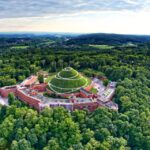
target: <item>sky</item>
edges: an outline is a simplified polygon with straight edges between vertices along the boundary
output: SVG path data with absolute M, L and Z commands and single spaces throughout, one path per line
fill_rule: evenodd
M 0 0 L 0 32 L 63 32 L 86 33 L 109 33 L 132 34 L 141 34 L 150 35 L 150 0 Z

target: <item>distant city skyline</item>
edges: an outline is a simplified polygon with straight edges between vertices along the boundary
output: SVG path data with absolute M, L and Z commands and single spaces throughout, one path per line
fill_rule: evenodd
M 57 1 L 53 0 L 28 0 L 24 1 L 16 0 L 7 0 L 3 1 L 0 1 L 0 32 L 60 32 L 83 33 L 108 33 L 131 34 L 139 34 L 150 35 L 150 0 L 66 0 L 62 1 L 62 0 Z

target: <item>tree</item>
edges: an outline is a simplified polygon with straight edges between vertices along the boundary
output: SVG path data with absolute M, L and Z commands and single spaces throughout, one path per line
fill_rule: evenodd
M 107 128 L 100 128 L 102 129 L 97 129 L 95 132 L 95 136 L 96 140 L 103 141 L 107 139 L 107 137 L 111 135 Z
M 104 86 L 107 86 L 109 84 L 109 80 L 107 79 L 106 78 L 103 82 Z
M 120 138 L 109 137 L 108 140 L 109 144 L 110 142 L 111 148 L 111 149 L 116 150 L 121 149 L 119 150 L 123 149 L 126 149 L 127 141 L 123 138 L 122 137 Z
M 78 144 L 80 141 L 82 137 L 80 133 L 80 131 L 77 123 L 74 123 L 72 119 L 70 118 L 66 118 L 59 123 L 61 124 L 56 123 L 53 127 L 54 133 L 57 137 L 59 142 L 62 149 L 66 149 L 72 146 L 73 145 Z
M 61 149 L 56 139 L 54 138 L 48 141 L 48 145 L 46 147 L 45 146 L 43 150 L 61 150 Z
M 0 149 L 2 150 L 7 148 L 7 140 L 3 138 L 0 138 Z
M 19 149 L 17 150 L 32 150 L 30 142 L 25 139 L 21 139 L 20 141 L 19 139 L 18 146 L 19 144 Z
M 9 93 L 8 97 L 8 101 L 11 106 L 14 102 L 15 100 L 15 97 L 13 93 Z
M 59 59 L 57 65 L 58 63 L 58 68 L 63 69 L 63 60 Z
M 17 141 L 15 139 L 13 142 L 12 140 L 11 149 L 12 150 L 19 150 L 19 145 Z
M 25 78 L 25 76 L 18 76 L 18 81 L 23 81 Z
M 84 150 L 95 150 L 99 148 L 100 144 L 100 143 L 93 138 L 92 138 L 85 146 Z
M 132 102 L 130 98 L 131 97 L 125 96 L 121 96 L 120 99 L 121 105 L 121 109 L 122 111 L 129 110 L 131 108 L 132 108 L 133 103 Z
M 52 61 L 54 62 L 51 62 L 51 70 L 52 72 L 56 72 L 57 70 L 56 61 Z
M 72 112 L 72 114 L 74 121 L 79 123 L 81 125 L 86 122 L 85 121 L 87 115 L 86 111 L 80 110 L 76 110 Z
M 47 134 L 45 133 L 39 137 L 38 145 L 39 149 L 41 149 L 46 146 L 47 148 L 46 144 L 47 146 Z
M 91 138 L 95 137 L 94 136 L 94 132 L 89 129 L 85 129 L 87 130 L 83 131 L 82 136 L 82 140 L 83 144 L 85 144 L 89 142 Z
M 35 144 L 39 143 L 38 142 L 38 139 L 36 135 L 33 131 L 30 131 L 27 135 L 27 140 L 30 141 L 31 144 L 34 148 Z
M 38 75 L 38 79 L 40 83 L 44 83 L 44 76 L 40 74 Z

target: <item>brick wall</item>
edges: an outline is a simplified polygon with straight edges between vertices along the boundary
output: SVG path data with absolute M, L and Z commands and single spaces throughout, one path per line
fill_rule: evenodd
M 11 86 L 13 87 L 5 87 L 0 89 L 0 95 L 5 98 L 8 97 L 9 93 L 14 93 L 14 95 L 16 95 L 17 87 L 15 86 Z
M 38 111 L 39 109 L 39 104 L 42 103 L 38 100 L 37 99 L 25 94 L 25 93 L 18 89 L 17 92 L 17 97 L 22 101 L 37 109 Z
M 87 109 L 90 111 L 93 111 L 99 107 L 99 104 L 96 102 L 91 102 L 87 103 L 74 103 L 73 108 L 73 110 L 78 109 L 80 110 Z
M 43 83 L 42 84 L 38 84 L 33 86 L 32 89 L 40 92 L 45 92 L 46 90 L 47 84 Z

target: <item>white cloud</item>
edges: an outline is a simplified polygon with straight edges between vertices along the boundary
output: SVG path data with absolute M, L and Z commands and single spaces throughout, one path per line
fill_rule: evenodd
M 0 0 L 0 31 L 38 31 L 61 32 L 104 32 L 134 34 L 150 34 L 150 28 L 149 30 L 150 23 L 149 19 L 150 13 L 150 4 L 149 0 L 88 0 L 66 0 L 62 1 L 46 0 L 35 0 L 37 1 L 29 0 L 24 1 L 16 0 Z
M 144 9 L 146 7 L 150 7 L 150 4 L 148 0 L 100 0 L 58 0 L 60 1 L 52 0 L 4 0 L 0 0 L 0 18 L 9 18 L 28 17 L 35 17 L 39 16 L 48 15 L 50 16 L 56 14 L 64 14 L 71 13 L 71 14 L 79 12 L 94 11 L 115 11 L 128 10 L 132 11 Z

